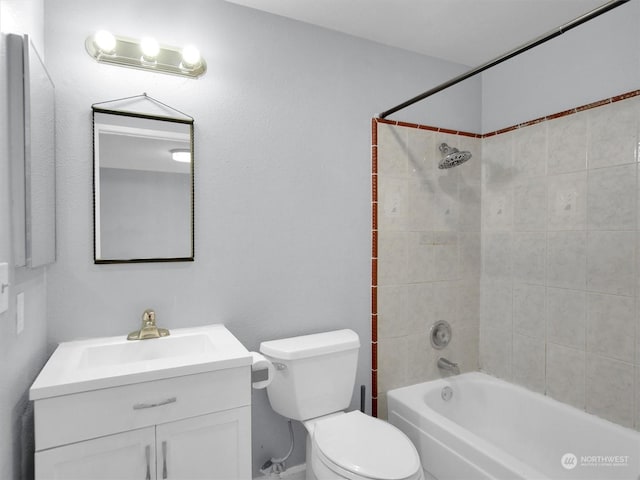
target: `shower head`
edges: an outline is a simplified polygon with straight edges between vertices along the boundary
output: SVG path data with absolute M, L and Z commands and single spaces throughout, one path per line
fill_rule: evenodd
M 464 163 L 470 159 L 473 155 L 468 151 L 460 151 L 456 148 L 450 147 L 445 143 L 441 143 L 439 147 L 440 151 L 445 155 L 443 159 L 439 162 L 438 169 L 449 169 Z

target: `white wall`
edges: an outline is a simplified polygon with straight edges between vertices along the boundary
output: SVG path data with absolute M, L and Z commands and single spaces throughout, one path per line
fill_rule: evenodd
M 29 478 L 32 474 L 33 436 L 32 422 L 33 418 L 28 399 L 28 389 L 46 359 L 47 350 L 46 339 L 46 269 L 27 270 L 10 268 L 10 292 L 9 311 L 0 314 L 0 478 L 7 479 Z M 7 87 L 6 47 L 4 37 L 0 43 L 0 83 L 3 87 L 0 91 L 0 261 L 12 264 L 11 253 L 12 244 L 8 140 L 10 119 L 7 113 Z M 44 54 L 43 27 L 44 9 L 42 0 L 0 0 L 0 26 L 3 33 L 29 34 L 39 53 Z M 25 294 L 25 330 L 18 336 L 16 332 L 16 295 L 19 291 Z
M 362 343 L 357 383 L 370 385 L 370 118 L 377 113 L 463 71 L 465 67 L 382 46 L 219 1 L 195 0 L 178 3 L 172 0 L 111 1 L 85 0 L 47 0 L 45 7 L 47 58 L 57 90 L 58 233 L 59 259 L 51 269 L 49 290 L 50 342 L 100 335 L 122 335 L 136 328 L 145 307 L 155 308 L 160 325 L 171 328 L 222 322 L 251 350 L 263 340 L 346 327 L 359 332 Z M 195 165 L 196 247 L 194 263 L 95 266 L 92 262 L 91 104 L 144 92 L 195 117 Z M 153 35 L 166 44 L 197 43 L 208 63 L 208 73 L 197 81 L 98 64 L 84 52 L 84 39 L 99 27 L 127 36 Z M 455 129 L 478 131 L 480 123 L 480 86 L 477 80 L 402 114 L 403 120 L 436 124 Z M 272 455 L 281 455 L 289 448 L 286 421 L 271 411 L 264 391 L 253 393 L 253 440 L 254 470 Z M 303 434 L 297 426 L 297 445 L 290 465 L 304 461 Z
M 482 132 L 486 133 L 637 89 L 640 85 L 640 31 L 637 24 L 640 13 L 640 1 L 631 1 L 538 47 L 483 73 L 482 78 Z M 505 46 L 505 50 L 515 46 Z

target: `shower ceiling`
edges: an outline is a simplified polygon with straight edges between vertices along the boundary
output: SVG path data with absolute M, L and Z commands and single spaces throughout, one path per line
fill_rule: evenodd
M 573 19 L 605 3 L 605 0 L 227 0 L 227 1 L 327 28 L 399 48 L 471 66 L 476 66 Z

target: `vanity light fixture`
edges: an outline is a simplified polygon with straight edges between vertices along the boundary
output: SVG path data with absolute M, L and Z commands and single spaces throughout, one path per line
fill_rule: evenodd
M 199 51 L 196 47 L 189 45 L 183 48 L 159 44 L 155 39 L 146 36 L 140 40 L 126 37 L 116 36 L 105 30 L 100 30 L 86 39 L 85 46 L 89 55 L 99 62 L 128 67 L 196 78 L 206 73 L 206 64 Z
M 190 163 L 191 161 L 191 151 L 188 149 L 171 149 L 170 152 L 172 155 L 172 159 L 177 162 L 186 163 Z

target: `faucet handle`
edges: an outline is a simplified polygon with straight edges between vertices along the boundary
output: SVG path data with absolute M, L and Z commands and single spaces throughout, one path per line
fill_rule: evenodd
M 143 313 L 142 318 L 143 324 L 146 326 L 155 326 L 156 324 L 156 315 L 154 310 L 150 309 L 146 309 Z

